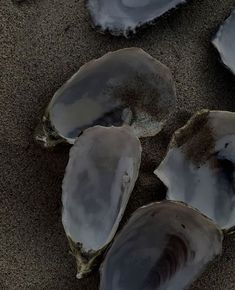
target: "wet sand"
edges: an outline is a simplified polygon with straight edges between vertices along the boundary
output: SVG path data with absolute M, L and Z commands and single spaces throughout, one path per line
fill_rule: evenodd
M 164 188 L 159 180 L 151 173 L 163 158 L 172 133 L 186 122 L 193 112 L 203 108 L 235 111 L 235 78 L 220 63 L 216 52 L 210 43 L 211 38 L 218 26 L 230 13 L 235 2 L 231 0 L 192 0 L 169 15 L 158 20 L 156 25 L 143 30 L 131 40 L 98 34 L 91 28 L 88 15 L 84 7 L 84 2 L 75 0 L 26 0 L 20 4 L 14 4 L 9 0 L 0 0 L 0 48 L 1 52 L 0 113 L 0 271 L 0 289 L 6 290 L 37 289 L 63 289 L 97 290 L 99 282 L 98 272 L 79 282 L 75 277 L 76 273 L 74 259 L 69 253 L 67 241 L 61 223 L 61 184 L 68 157 L 69 147 L 60 147 L 51 152 L 42 149 L 33 142 L 33 131 L 53 93 L 84 63 L 109 51 L 132 46 L 140 47 L 165 64 L 171 69 L 176 83 L 178 99 L 177 110 L 169 119 L 165 128 L 158 136 L 142 141 L 144 152 L 140 175 L 128 207 L 123 224 L 137 207 L 161 198 L 164 193 Z M 191 290 L 235 290 L 235 236 L 225 239 L 223 256 L 210 265 L 207 270 L 191 288 Z

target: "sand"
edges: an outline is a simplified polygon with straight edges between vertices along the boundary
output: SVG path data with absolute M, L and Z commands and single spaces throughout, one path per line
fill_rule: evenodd
M 130 40 L 98 34 L 91 28 L 88 15 L 84 7 L 84 2 L 75 0 L 26 0 L 20 4 L 14 4 L 9 0 L 0 0 L 0 49 L 1 53 L 0 112 L 0 275 L 0 289 L 6 290 L 37 289 L 67 289 L 98 290 L 99 278 L 98 271 L 82 281 L 77 281 L 74 259 L 69 253 L 67 241 L 61 223 L 61 183 L 68 158 L 69 147 L 60 147 L 53 151 L 45 151 L 33 142 L 33 131 L 53 93 L 85 62 L 98 57 L 111 50 L 134 46 L 141 47 L 168 66 L 172 70 L 176 84 L 178 97 L 177 112 L 172 115 L 160 135 L 143 141 L 144 155 L 140 175 L 128 207 L 124 222 L 135 208 L 160 198 L 164 192 L 164 188 L 159 180 L 151 173 L 163 158 L 172 133 L 184 124 L 195 110 L 204 108 L 235 111 L 235 78 L 219 63 L 217 54 L 209 42 L 220 23 L 229 15 L 234 4 L 233 0 L 193 0 L 167 16 L 160 19 L 155 26 L 146 29 Z M 210 265 L 207 270 L 192 287 L 191 290 L 235 290 L 235 237 L 231 236 L 225 240 L 223 256 Z

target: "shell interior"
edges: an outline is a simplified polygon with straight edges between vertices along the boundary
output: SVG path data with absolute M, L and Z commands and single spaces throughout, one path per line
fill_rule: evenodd
M 139 209 L 135 212 L 127 224 L 117 237 L 107 255 L 101 270 L 101 277 L 100 290 L 120 289 L 125 290 L 181 290 L 190 285 L 204 269 L 208 262 L 212 261 L 214 257 L 220 254 L 222 250 L 222 240 L 223 236 L 221 232 L 214 223 L 197 211 L 183 204 L 170 201 L 164 201 L 159 203 L 155 203 Z
M 235 225 L 235 113 L 220 111 L 203 111 L 196 114 L 183 128 L 176 131 L 165 158 L 155 172 L 155 173 L 165 184 L 168 188 L 167 197 L 171 200 L 176 200 L 185 202 L 196 208 L 213 220 L 224 229 L 229 229 Z
M 220 28 L 212 42 L 220 54 L 222 60 L 225 65 L 235 74 L 235 9 L 230 16 L 230 17 L 226 19 L 226 20 Z
M 137 28 L 141 26 L 152 22 L 159 17 L 179 4 L 183 3 L 187 0 L 87 0 L 87 7 L 90 13 L 93 24 L 96 27 L 101 31 L 108 31 L 114 35 L 123 35 L 127 37 L 129 36 L 130 32 L 135 33 Z
M 141 146 L 138 139 L 129 127 L 106 127 L 96 126 L 85 131 L 82 135 L 75 143 L 70 152 L 70 157 L 63 182 L 63 188 L 62 199 L 63 205 L 62 220 L 65 231 L 70 241 L 70 245 L 78 246 L 75 255 L 78 260 L 80 259 L 79 255 L 86 256 L 90 256 L 86 261 L 89 265 L 89 260 L 94 258 L 101 250 L 107 246 L 115 234 L 138 175 L 141 157 Z M 84 265 L 78 265 L 78 271 L 82 271 Z M 88 265 L 86 272 L 90 270 Z M 80 277 L 84 273 L 79 273 Z
M 175 88 L 171 73 L 167 67 L 153 58 L 141 49 L 137 48 L 128 48 L 109 53 L 98 59 L 92 61 L 81 67 L 79 71 L 56 92 L 47 109 L 43 119 L 43 124 L 42 133 L 37 135 L 36 139 L 43 142 L 45 146 L 50 146 L 57 143 L 59 138 L 69 143 L 73 144 L 76 138 L 86 129 L 95 125 L 108 126 L 121 126 L 126 123 L 133 127 L 137 136 L 140 137 L 152 136 L 160 131 L 164 122 L 168 115 L 175 107 Z

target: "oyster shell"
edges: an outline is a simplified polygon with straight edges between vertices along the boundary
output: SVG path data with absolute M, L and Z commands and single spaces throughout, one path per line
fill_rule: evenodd
M 227 18 L 223 25 L 220 27 L 215 37 L 212 42 L 213 44 L 220 54 L 222 62 L 235 74 L 235 9 L 230 16 L 231 17 Z
M 181 203 L 169 201 L 164 201 L 146 206 L 137 210 L 124 228 L 117 237 L 107 255 L 104 261 L 101 271 L 101 277 L 100 290 L 181 290 L 190 285 L 204 269 L 208 262 L 209 262 L 222 252 L 222 246 L 223 234 L 213 222 L 199 212 Z
M 87 7 L 90 14 L 93 26 L 97 28 L 101 32 L 109 31 L 112 35 L 123 35 L 126 37 L 128 37 L 130 33 L 135 33 L 136 29 L 146 24 L 151 23 L 156 19 L 171 9 L 175 8 L 179 4 L 186 2 L 186 0 L 87 0 Z
M 110 242 L 115 234 L 138 175 L 141 157 L 141 146 L 139 140 L 134 134 L 129 126 L 119 127 L 107 127 L 95 126 L 95 127 L 87 129 L 75 143 L 70 152 L 70 158 L 67 166 L 62 188 L 62 199 L 63 205 L 62 220 L 65 231 L 70 243 L 72 252 L 77 261 L 77 277 L 81 278 L 90 271 L 92 267 L 96 262 L 98 257 Z
M 186 126 L 176 131 L 171 141 L 167 155 L 155 172 L 155 173 L 163 182 L 168 187 L 167 198 L 171 200 L 183 201 L 198 209 L 218 224 L 224 229 L 229 229 L 235 225 L 235 113 L 223 111 L 209 111 L 203 110 L 192 117 Z
M 61 142 L 67 142 L 73 144 L 77 136 L 79 136 L 83 130 L 94 125 L 111 126 L 121 126 L 124 124 L 131 124 L 135 131 L 138 137 L 142 137 L 155 135 L 161 130 L 164 120 L 175 106 L 175 88 L 171 73 L 168 68 L 153 58 L 141 49 L 137 48 L 128 48 L 109 53 L 98 59 L 92 61 L 81 67 L 79 71 L 64 85 L 56 92 L 49 105 L 46 111 L 42 122 L 36 132 L 36 140 L 40 142 L 46 147 L 53 146 Z

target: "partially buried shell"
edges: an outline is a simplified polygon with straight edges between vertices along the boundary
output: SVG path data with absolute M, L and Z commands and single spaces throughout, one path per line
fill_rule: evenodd
M 82 135 L 75 143 L 70 152 L 70 157 L 63 183 L 63 190 L 62 197 L 63 207 L 62 218 L 64 229 L 69 240 L 72 252 L 77 261 L 77 277 L 81 278 L 88 273 L 97 261 L 96 259 L 110 242 L 115 234 L 138 175 L 141 157 L 141 146 L 139 140 L 133 133 L 131 127 L 106 127 L 96 126 L 85 131 Z
M 221 58 L 221 59 L 226 66 L 235 74 L 235 9 L 230 16 L 221 26 L 212 42 L 220 54 Z
M 160 131 L 163 125 L 165 119 L 175 106 L 175 88 L 171 73 L 168 68 L 153 58 L 141 49 L 137 48 L 128 48 L 109 53 L 98 59 L 92 61 L 81 67 L 79 71 L 63 86 L 56 92 L 47 109 L 43 118 L 42 122 L 36 131 L 36 139 L 46 147 L 53 146 L 61 142 L 67 142 L 73 144 L 77 136 L 79 136 L 83 130 L 94 125 L 111 126 L 120 126 L 124 124 L 130 124 L 134 129 L 137 136 L 142 137 L 154 135 Z
M 216 222 L 224 229 L 229 229 L 235 225 L 235 113 L 223 111 L 208 111 L 204 110 L 193 116 L 186 126 L 176 131 L 174 135 L 165 158 L 155 172 L 155 173 L 165 184 L 168 188 L 167 197 L 172 200 L 176 200 L 183 201 L 198 209 Z
M 106 257 L 101 270 L 101 277 L 100 290 L 180 290 L 184 289 L 192 283 L 204 269 L 208 262 L 212 261 L 214 257 L 221 253 L 223 236 L 221 232 L 214 223 L 197 211 L 181 203 L 169 201 L 165 201 L 158 203 L 154 203 L 145 207 L 138 209 L 118 236 L 114 242 Z
M 87 0 L 87 8 L 90 13 L 93 25 L 95 27 L 101 32 L 107 31 L 114 35 L 123 35 L 127 37 L 132 33 L 136 33 L 136 29 L 146 24 L 151 23 L 156 19 L 171 9 L 182 3 L 186 2 L 186 0 Z

